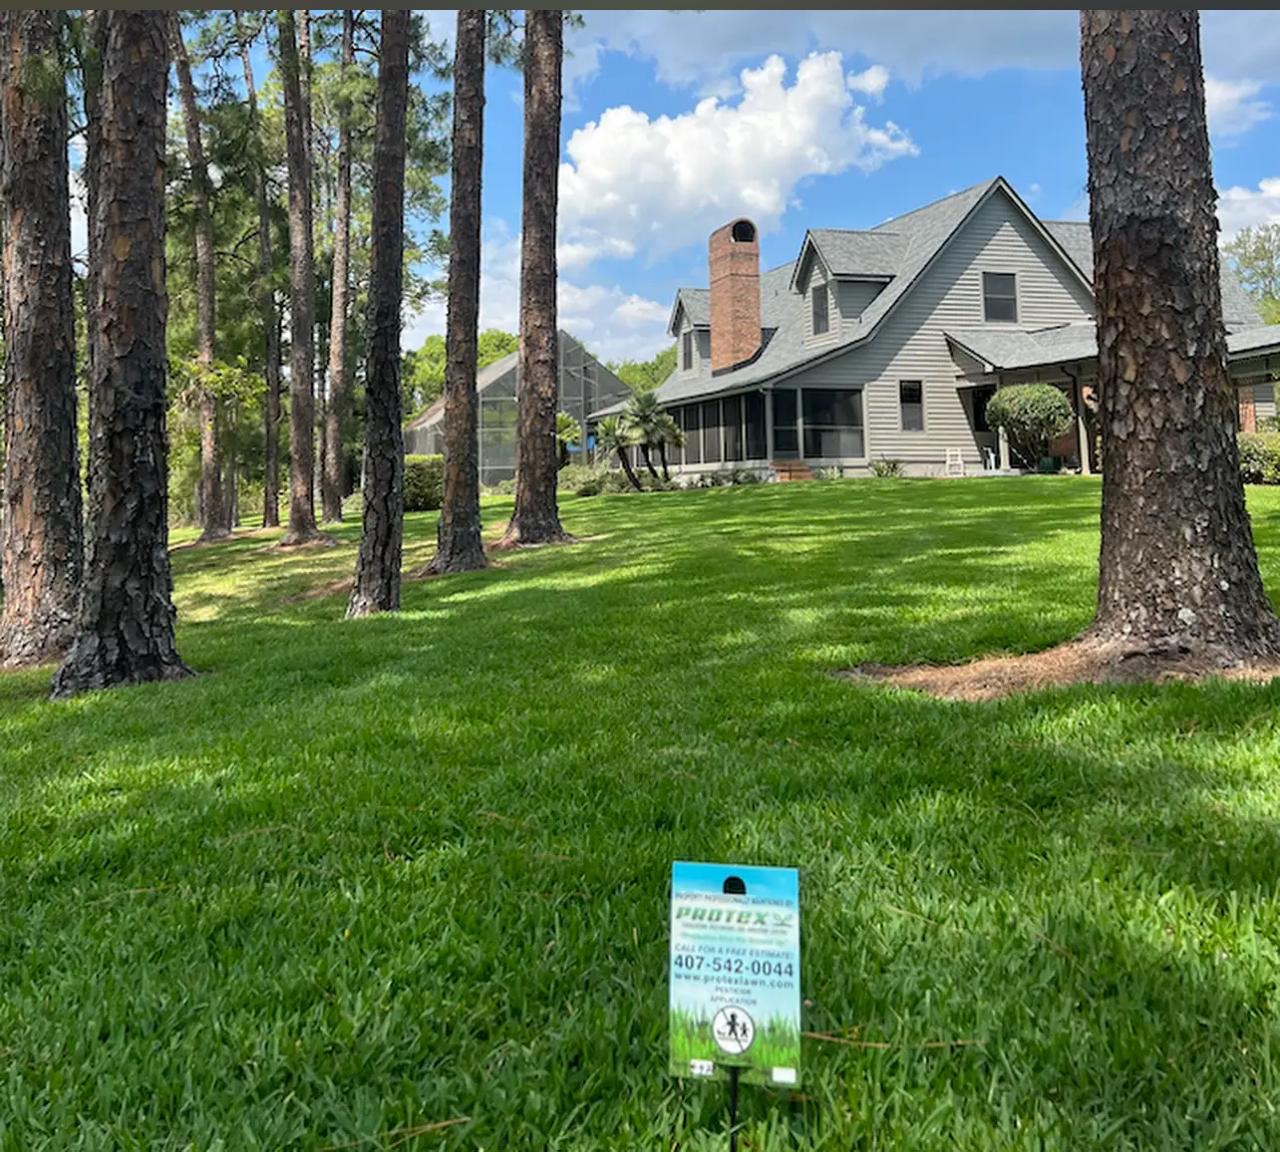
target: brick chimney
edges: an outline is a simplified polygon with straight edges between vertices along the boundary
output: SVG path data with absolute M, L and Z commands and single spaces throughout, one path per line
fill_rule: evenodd
M 709 244 L 711 367 L 713 372 L 730 368 L 749 360 L 759 352 L 761 344 L 761 306 L 759 276 L 759 250 L 756 226 L 748 219 L 737 219 L 712 233 Z

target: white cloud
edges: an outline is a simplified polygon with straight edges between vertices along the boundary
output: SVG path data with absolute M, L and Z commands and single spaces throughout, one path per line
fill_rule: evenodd
M 882 102 L 884 92 L 890 79 L 890 71 L 882 65 L 876 64 L 859 73 L 850 74 L 847 80 L 849 90 L 867 95 L 878 103 Z
M 706 96 L 689 113 L 653 118 L 628 106 L 612 107 L 570 137 L 561 169 L 561 222 L 566 244 L 579 262 L 622 245 L 655 257 L 704 240 L 714 228 L 734 215 L 747 214 L 766 232 L 776 226 L 802 179 L 858 169 L 869 173 L 894 158 L 918 153 L 909 135 L 890 120 L 879 126 L 869 124 L 850 92 L 839 53 L 811 54 L 799 64 L 792 87 L 787 87 L 787 66 L 779 56 L 770 56 L 760 68 L 741 72 L 743 95 L 735 105 Z
M 925 74 L 948 73 L 977 76 L 997 67 L 1066 67 L 1076 58 L 1076 17 L 1070 12 L 1005 12 L 798 11 L 784 10 L 646 10 L 585 12 L 583 27 L 567 34 L 566 79 L 571 83 L 590 77 L 602 66 L 602 55 L 610 50 L 653 60 L 661 82 L 710 91 L 742 64 L 773 52 L 796 57 L 816 48 L 831 49 L 876 60 L 914 83 Z
M 1216 142 L 1233 141 L 1271 117 L 1271 107 L 1268 102 L 1257 98 L 1263 86 L 1261 82 L 1247 79 L 1235 81 L 1225 80 L 1206 74 L 1205 79 L 1206 110 L 1210 132 Z
M 654 61 L 659 80 L 674 86 L 695 88 L 704 93 L 720 90 L 736 68 L 774 52 L 795 57 L 819 47 L 880 62 L 910 84 L 932 75 L 978 76 L 1002 69 L 1078 69 L 1079 60 L 1078 16 L 1073 10 L 929 11 L 891 10 L 798 11 L 786 10 L 625 10 L 584 12 L 584 26 L 567 32 L 566 82 L 572 84 L 590 78 L 604 65 L 603 54 L 612 51 Z M 1273 10 L 1207 11 L 1202 14 L 1203 55 L 1209 70 L 1221 78 L 1235 80 L 1280 74 L 1280 17 Z
M 560 326 L 583 342 L 591 352 L 603 360 L 648 359 L 670 341 L 666 331 L 668 307 L 625 290 L 618 285 L 580 284 L 559 276 L 558 307 Z M 480 327 L 517 331 L 519 303 L 519 240 L 500 218 L 486 222 L 482 244 Z M 446 309 L 444 300 L 432 300 L 417 314 L 407 320 L 401 343 L 405 349 L 419 348 L 427 336 L 445 332 Z
M 1280 176 L 1262 179 L 1256 189 L 1235 186 L 1219 191 L 1218 213 L 1223 239 L 1229 239 L 1245 227 L 1280 222 Z

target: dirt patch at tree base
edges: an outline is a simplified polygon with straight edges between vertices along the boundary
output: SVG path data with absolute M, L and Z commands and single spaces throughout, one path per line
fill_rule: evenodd
M 896 666 L 868 663 L 837 673 L 844 679 L 884 683 L 950 700 L 983 701 L 1068 685 L 1156 683 L 1172 680 L 1194 681 L 1210 677 L 1265 683 L 1280 676 L 1280 661 L 1242 661 L 1215 653 L 1178 648 L 1153 649 L 1081 638 L 1039 653 L 987 657 L 961 665 L 918 665 Z

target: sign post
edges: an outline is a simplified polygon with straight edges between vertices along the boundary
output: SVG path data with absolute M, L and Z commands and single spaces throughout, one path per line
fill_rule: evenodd
M 730 1148 L 736 1145 L 737 1082 L 794 1088 L 800 1083 L 800 919 L 798 874 L 795 869 L 682 862 L 674 863 L 672 878 L 670 977 L 670 1069 L 675 1076 L 729 1080 Z

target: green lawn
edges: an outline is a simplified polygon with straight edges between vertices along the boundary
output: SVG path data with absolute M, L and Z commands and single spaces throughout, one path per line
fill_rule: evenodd
M 351 572 L 357 526 L 346 527 L 340 549 L 284 556 L 257 537 L 175 553 L 181 648 L 200 678 L 46 704 L 47 672 L 0 676 L 0 1149 L 598 1149 L 723 1150 L 723 1086 L 671 1080 L 666 1054 L 667 887 L 674 857 L 797 865 L 803 872 L 805 1029 L 884 1047 L 805 1039 L 802 1093 L 743 1092 L 747 1150 L 1280 1148 L 1280 686 L 1080 687 L 993 704 L 947 703 L 828 675 L 857 661 L 955 661 L 978 653 L 1036 648 L 1070 636 L 1090 619 L 1095 576 L 1097 483 L 1033 477 L 1004 481 L 817 483 L 563 501 L 564 520 L 581 545 L 510 555 L 488 573 L 407 585 L 400 616 L 344 624 L 345 596 L 301 596 Z M 1269 587 L 1280 590 L 1280 494 L 1255 490 L 1250 499 Z M 434 518 L 409 517 L 409 559 L 428 558 Z M 486 507 L 496 530 L 510 505 Z

